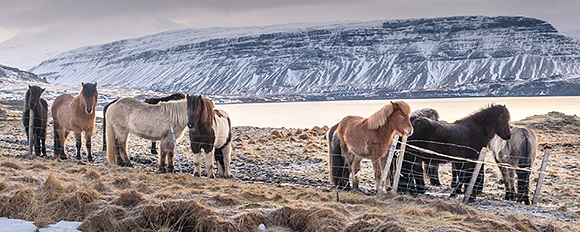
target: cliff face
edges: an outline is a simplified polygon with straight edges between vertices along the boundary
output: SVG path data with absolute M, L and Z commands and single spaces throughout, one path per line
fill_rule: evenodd
M 468 16 L 460 17 L 317 25 L 306 24 L 243 28 L 221 28 L 172 31 L 149 36 L 72 50 L 45 61 L 31 70 L 55 84 L 76 85 L 84 81 L 98 81 L 100 85 L 205 94 L 256 96 L 295 95 L 308 97 L 367 98 L 390 96 L 432 97 L 443 96 L 520 95 L 568 95 L 559 89 L 571 89 L 579 93 L 578 76 L 580 72 L 580 42 L 557 32 L 555 28 L 545 21 L 522 17 L 499 17 Z M 557 89 L 549 89 L 555 85 L 567 86 Z M 533 87 L 530 93 L 525 86 Z
M 0 65 L 0 83 L 17 82 L 30 82 L 35 83 L 33 82 L 42 83 L 47 83 L 44 79 L 40 78 L 35 74 L 30 72 L 28 72 L 15 68 L 2 65 Z

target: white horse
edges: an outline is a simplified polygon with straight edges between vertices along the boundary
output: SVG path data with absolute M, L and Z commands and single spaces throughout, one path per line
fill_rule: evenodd
M 227 113 L 222 110 L 214 109 L 215 106 L 211 100 L 200 96 L 195 96 L 187 95 L 188 122 L 189 132 L 192 152 L 194 153 L 194 162 L 195 168 L 194 175 L 201 175 L 201 165 L 202 153 L 205 158 L 207 173 L 207 177 L 215 178 L 213 167 L 214 161 L 218 161 L 218 177 L 230 178 L 231 146 L 231 122 Z
M 174 172 L 173 158 L 174 154 L 174 142 L 172 133 L 175 133 L 176 141 L 183 137 L 187 124 L 187 103 L 185 100 L 166 102 L 161 102 L 157 105 L 153 105 L 142 102 L 134 98 L 122 98 L 110 105 L 106 113 L 107 159 L 110 165 L 117 163 L 124 166 L 131 166 L 131 165 L 126 149 L 128 136 L 129 132 L 145 139 L 161 142 L 159 157 L 159 173 Z M 165 161 L 167 157 L 167 170 L 165 167 Z
M 504 140 L 497 135 L 489 142 L 488 147 L 493 153 L 497 163 L 506 163 L 519 168 L 530 168 L 533 164 L 536 155 L 537 141 L 535 134 L 529 129 L 521 127 L 514 127 L 511 131 L 511 138 L 508 140 Z M 515 170 L 500 166 L 500 167 L 506 190 L 505 200 L 516 200 L 516 202 L 522 202 L 530 205 L 528 193 L 529 178 L 530 172 L 523 170 Z M 517 173 L 517 194 L 515 190 L 515 177 Z

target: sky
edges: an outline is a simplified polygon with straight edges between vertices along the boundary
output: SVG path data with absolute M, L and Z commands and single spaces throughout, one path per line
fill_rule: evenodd
M 495 16 L 500 15 L 515 15 L 533 17 L 545 20 L 551 23 L 561 32 L 580 30 L 580 0 L 382 0 L 0 0 L 0 64 L 16 67 L 26 70 L 46 59 L 66 50 L 89 45 L 99 44 L 172 30 L 192 28 L 256 26 L 304 22 L 362 21 L 473 15 Z

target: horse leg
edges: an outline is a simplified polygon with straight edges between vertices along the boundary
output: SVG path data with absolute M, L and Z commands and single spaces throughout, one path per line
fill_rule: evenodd
M 165 143 L 161 143 L 163 144 L 160 144 L 160 151 L 158 154 L 159 159 L 158 170 L 159 173 L 166 173 L 166 156 L 167 148 L 165 145 Z
M 440 179 L 439 181 L 438 174 L 439 164 L 435 163 L 434 163 L 433 159 L 428 159 L 426 163 L 425 161 L 425 169 L 429 178 L 430 182 L 431 185 L 436 186 L 441 186 Z
M 218 174 L 217 177 L 223 177 L 224 173 L 224 159 L 222 151 L 222 149 L 215 149 L 214 153 L 214 157 L 217 165 L 218 170 Z
M 360 170 L 360 162 L 363 159 L 353 154 L 354 157 L 353 158 L 351 174 L 352 183 L 353 185 L 353 189 L 358 190 L 359 190 L 359 179 L 357 175 Z
M 152 141 L 151 148 L 151 154 L 156 155 L 158 154 L 158 151 L 156 145 L 156 141 Z
M 230 172 L 231 154 L 231 142 L 228 142 L 228 145 L 221 149 L 222 150 L 223 158 L 223 162 L 224 173 L 223 177 L 226 178 L 230 178 Z
M 460 183 L 461 176 L 463 175 L 463 162 L 452 162 L 452 180 L 451 184 L 452 192 L 450 196 L 452 198 L 456 197 L 458 193 L 459 194 L 463 193 L 461 187 L 462 189 L 462 185 Z
M 35 128 L 34 132 L 33 137 L 34 135 L 34 146 L 35 154 L 36 156 L 40 156 L 41 151 L 40 142 L 41 142 L 39 136 L 37 135 L 41 134 Z
M 205 153 L 205 157 L 207 176 L 209 178 L 215 178 L 215 176 L 213 168 L 214 158 L 214 149 L 212 149 L 207 153 Z
M 87 151 L 87 158 L 89 162 L 92 162 L 93 160 L 91 146 L 92 137 L 92 133 L 90 132 L 85 132 L 85 143 Z
M 128 132 L 124 131 L 125 132 L 119 132 L 119 137 L 117 138 L 118 144 L 117 142 L 118 155 L 117 159 L 119 160 L 120 158 L 121 162 L 121 166 L 129 167 L 133 167 L 127 153 L 127 148 Z
M 529 171 L 521 170 L 517 170 L 514 172 L 516 172 L 518 180 L 517 185 L 517 196 L 516 201 L 518 202 L 522 202 L 527 205 L 531 204 L 530 203 L 528 193 L 529 192 L 528 185 L 530 172 Z
M 173 143 L 172 141 L 168 141 L 166 142 L 162 142 L 164 144 L 159 144 L 162 146 L 165 144 L 166 155 L 167 165 L 167 172 L 169 173 L 173 173 L 174 171 L 174 150 Z
M 415 156 L 415 158 L 412 164 L 412 166 L 411 185 L 414 181 L 414 184 L 413 188 L 416 192 L 413 194 L 423 194 L 426 192 L 426 188 L 423 174 L 424 172 L 422 164 L 422 157 L 420 156 Z
M 201 153 L 194 153 L 193 155 L 194 167 L 195 165 L 194 176 L 202 177 L 201 176 Z
M 373 155 L 372 164 L 374 172 L 375 182 L 375 189 L 376 193 L 379 193 L 379 191 L 384 192 L 384 187 L 383 189 L 380 183 L 382 174 L 382 160 L 379 153 L 379 155 Z
M 510 176 L 511 170 L 501 166 L 499 167 L 502 175 L 502 178 L 504 182 L 505 189 L 505 193 L 504 200 L 512 200 L 512 193 L 511 178 Z
M 82 132 L 78 131 L 80 132 L 74 132 L 74 134 L 76 142 L 76 146 L 77 152 L 76 159 L 79 160 L 81 159 L 82 141 Z

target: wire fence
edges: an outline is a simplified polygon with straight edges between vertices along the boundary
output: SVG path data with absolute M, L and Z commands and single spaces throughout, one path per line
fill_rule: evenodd
M 478 195 L 483 189 L 484 178 L 482 165 L 496 166 L 502 170 L 506 193 L 506 199 L 523 199 L 522 194 L 526 194 L 531 183 L 529 175 L 538 175 L 537 183 L 532 202 L 536 204 L 544 176 L 549 175 L 556 176 L 553 172 L 546 171 L 549 152 L 544 153 L 541 168 L 533 169 L 531 163 L 524 167 L 519 167 L 509 163 L 484 161 L 485 154 L 470 147 L 455 144 L 421 140 L 400 141 L 397 137 L 389 150 L 378 159 L 370 163 L 374 166 L 378 166 L 381 170 L 381 176 L 375 176 L 375 183 L 379 186 L 376 190 L 381 191 L 387 190 L 419 194 L 424 193 L 428 190 L 426 180 L 436 179 L 437 173 L 430 170 L 438 164 L 452 163 L 452 185 L 453 193 L 462 193 L 474 188 Z M 449 154 L 445 154 L 423 148 L 416 144 L 427 143 L 457 147 L 476 154 L 480 157 L 464 158 Z M 336 189 L 345 189 L 354 184 L 352 180 L 358 179 L 361 173 L 357 172 L 346 176 L 333 176 L 344 184 Z M 176 153 L 177 164 L 181 171 L 181 158 L 178 152 L 177 134 L 182 133 L 173 131 L 172 148 Z M 558 172 L 559 177 L 580 180 L 580 177 Z M 43 128 L 33 126 L 34 130 L 29 130 L 29 138 L 35 138 L 34 132 Z M 38 146 L 29 142 L 29 155 L 32 155 L 33 151 Z M 332 166 L 332 168 L 348 169 L 348 165 Z M 215 145 L 211 143 L 194 142 L 198 145 Z M 52 144 L 52 140 L 48 140 L 46 135 L 45 143 Z M 333 156 L 343 156 L 343 154 L 329 154 Z M 514 156 L 513 159 L 527 158 Z M 63 130 L 58 133 L 71 132 Z M 118 148 L 126 148 L 120 144 Z M 54 128 L 49 125 L 47 130 Z M 472 194 L 464 194 L 468 197 Z

